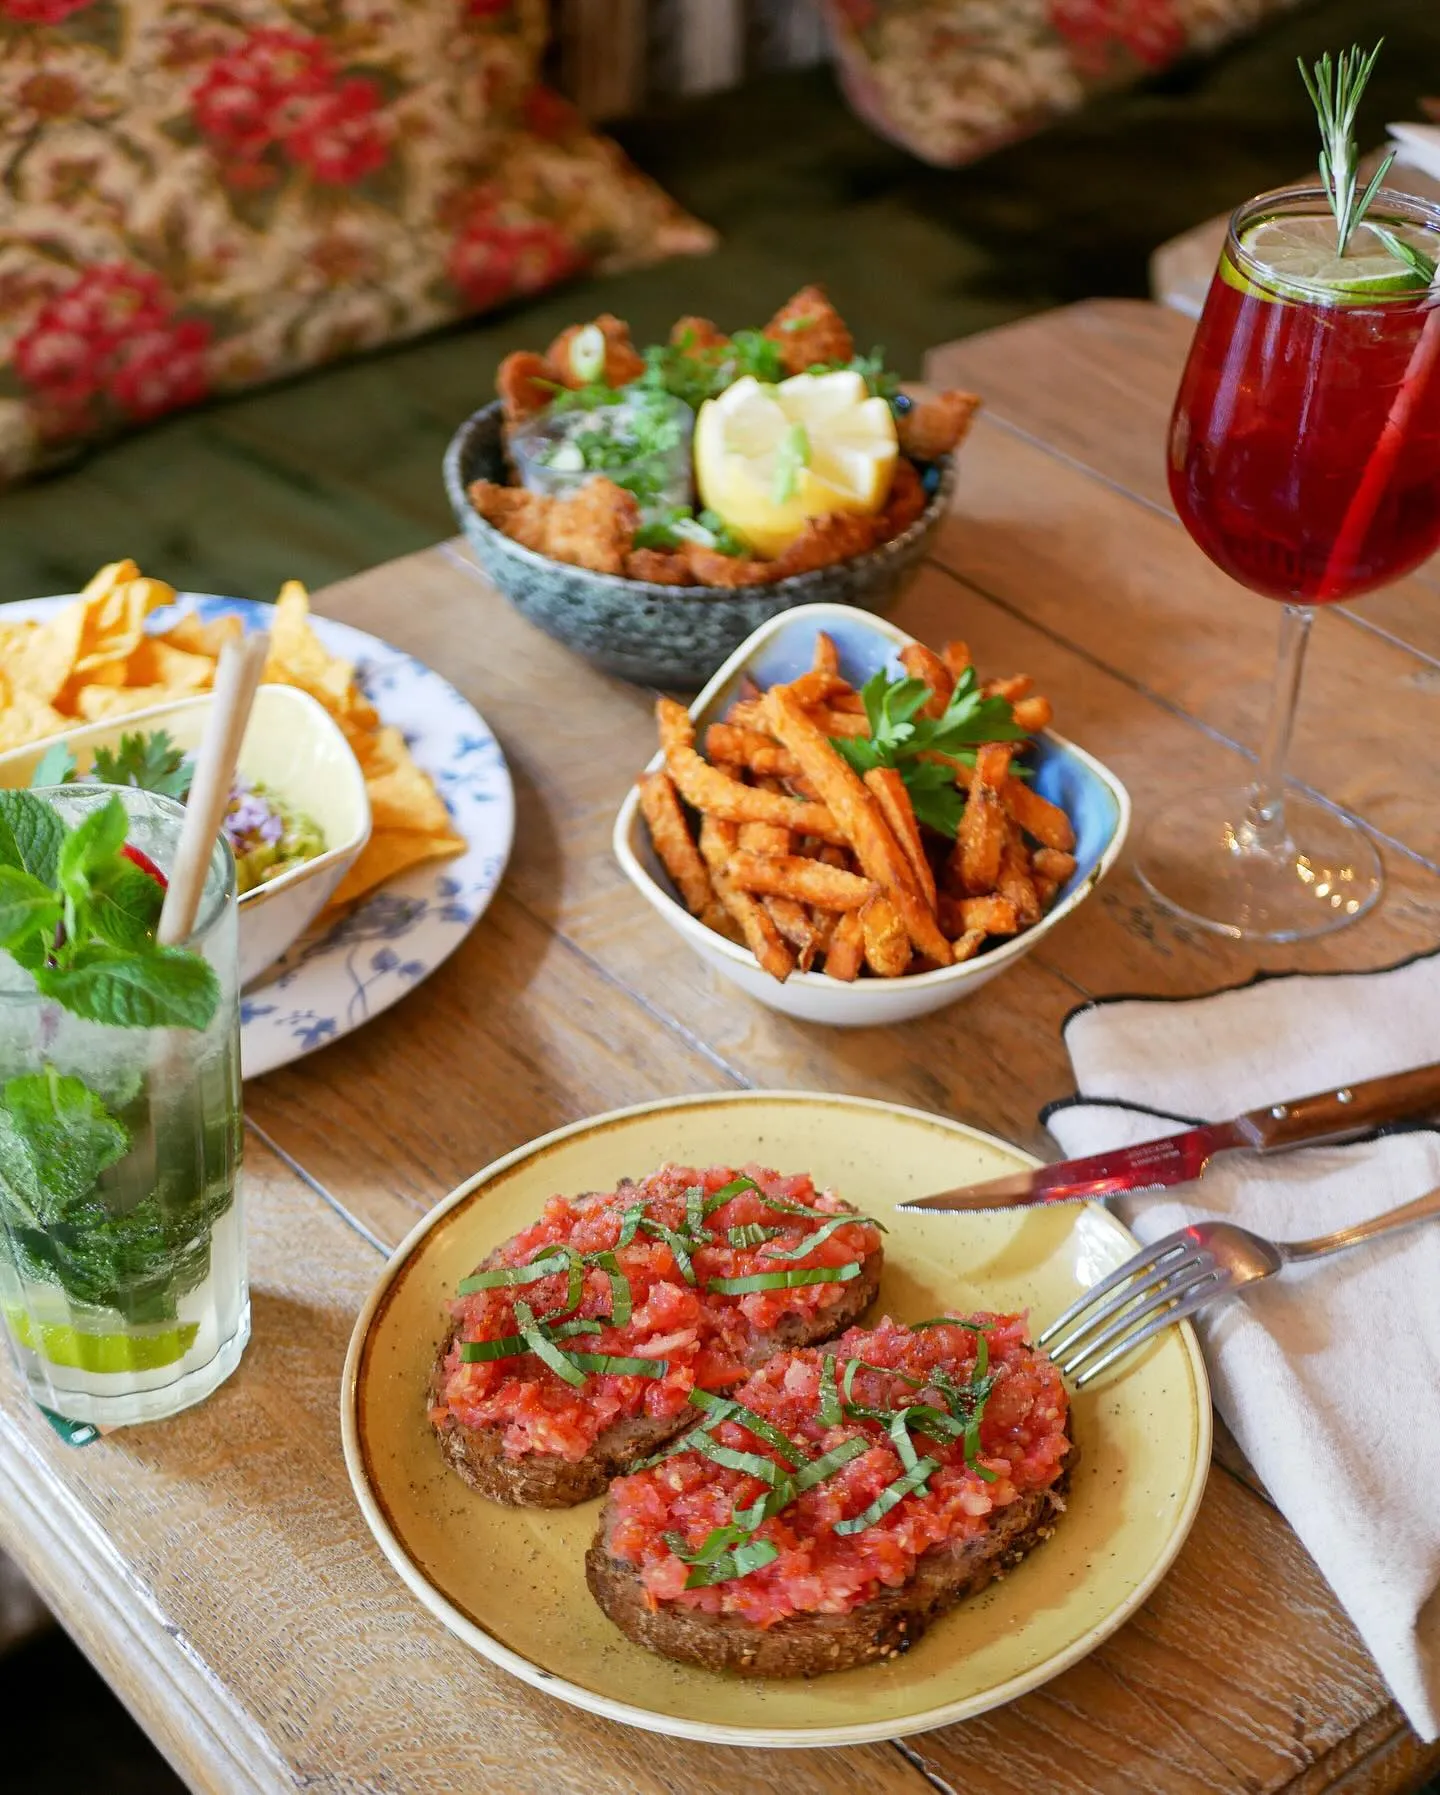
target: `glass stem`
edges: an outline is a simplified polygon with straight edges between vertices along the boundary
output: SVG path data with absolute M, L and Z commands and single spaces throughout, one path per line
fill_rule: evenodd
M 1295 721 L 1300 684 L 1314 613 L 1314 607 L 1286 604 L 1282 614 L 1275 682 L 1265 736 L 1261 746 L 1245 824 L 1246 847 L 1264 854 L 1279 855 L 1287 844 L 1284 799 L 1285 769 Z

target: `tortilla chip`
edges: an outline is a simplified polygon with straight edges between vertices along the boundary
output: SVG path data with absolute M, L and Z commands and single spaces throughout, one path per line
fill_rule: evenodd
M 465 841 L 452 834 L 441 837 L 405 829 L 389 829 L 373 832 L 370 841 L 337 890 L 324 915 L 346 907 L 371 890 L 414 866 L 434 858 L 449 857 L 464 851 Z
M 35 702 L 50 705 L 58 698 L 70 678 L 79 653 L 86 621 L 86 603 L 81 600 L 67 606 L 45 624 L 31 626 L 17 646 L 6 646 L 5 671 L 14 695 L 26 694 Z
M 6 751 L 63 731 L 68 721 L 47 704 L 22 691 L 17 692 L 8 686 L 5 675 L 0 673 L 0 751 Z
M 133 685 L 152 685 L 164 687 L 173 697 L 208 690 L 213 684 L 217 660 L 209 655 L 188 652 L 159 637 L 146 637 L 129 659 L 127 683 Z
M 186 653 L 207 656 L 213 661 L 218 658 L 223 647 L 227 642 L 240 640 L 244 634 L 244 624 L 236 613 L 226 613 L 208 622 L 202 622 L 197 613 L 190 612 L 183 615 L 167 632 L 150 640 L 164 643 Z
M 168 703 L 178 696 L 174 689 L 162 684 L 118 688 L 105 685 L 89 685 L 79 688 L 75 705 L 79 719 L 90 722 L 121 716 Z

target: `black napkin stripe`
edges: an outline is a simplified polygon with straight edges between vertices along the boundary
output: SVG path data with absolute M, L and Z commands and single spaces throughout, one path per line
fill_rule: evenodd
M 1419 950 L 1392 963 L 1366 968 L 1351 968 L 1315 972 L 1258 970 L 1247 978 L 1232 984 L 1179 996 L 1166 996 L 1149 993 L 1115 993 L 1086 999 L 1069 1011 L 1061 1022 L 1062 1040 L 1071 1023 L 1081 1015 L 1103 1007 L 1124 1003 L 1183 1004 L 1247 989 L 1255 985 L 1295 978 L 1320 979 L 1339 979 L 1376 976 L 1440 957 L 1440 947 L 1427 950 Z

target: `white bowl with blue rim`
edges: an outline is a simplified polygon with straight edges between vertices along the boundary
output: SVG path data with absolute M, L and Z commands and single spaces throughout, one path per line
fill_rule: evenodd
M 715 970 L 767 1006 L 801 1020 L 851 1027 L 891 1024 L 932 1012 L 973 993 L 1029 953 L 1084 902 L 1117 860 L 1129 828 L 1131 805 L 1125 786 L 1100 761 L 1048 729 L 1038 737 L 1030 758 L 1036 791 L 1066 812 L 1074 826 L 1076 869 L 1037 925 L 1013 937 L 993 942 L 972 959 L 948 967 L 891 979 L 864 975 L 849 983 L 815 972 L 794 972 L 782 983 L 762 970 L 748 948 L 711 930 L 688 912 L 654 851 L 639 808 L 638 790 L 632 787 L 617 817 L 612 844 L 619 864 L 644 899 Z M 724 662 L 689 709 L 701 741 L 709 724 L 723 720 L 748 680 L 761 689 L 794 679 L 812 666 L 816 637 L 824 631 L 835 643 L 843 676 L 858 688 L 881 668 L 893 677 L 904 674 L 898 652 L 913 638 L 888 621 L 843 605 L 820 603 L 789 610 L 762 625 Z M 660 767 L 663 758 L 657 753 L 647 770 Z
M 317 824 L 326 844 L 323 851 L 243 893 L 238 900 L 239 979 L 243 989 L 279 961 L 322 911 L 370 838 L 371 815 L 364 775 L 339 726 L 316 700 L 297 688 L 281 684 L 260 685 L 238 757 L 238 771 L 249 783 L 260 784 Z M 123 735 L 165 730 L 179 749 L 191 755 L 199 748 L 213 700 L 207 692 L 88 724 L 77 723 L 52 736 L 0 755 L 0 788 L 26 786 L 47 750 L 60 742 L 68 746 L 82 775 L 89 771 L 96 749 L 117 749 Z

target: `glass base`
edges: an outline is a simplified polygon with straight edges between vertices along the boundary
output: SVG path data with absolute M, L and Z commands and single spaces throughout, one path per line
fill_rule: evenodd
M 1247 835 L 1245 820 L 1252 794 L 1242 788 L 1189 793 L 1163 810 L 1147 827 L 1140 842 L 1137 871 L 1144 886 L 1161 904 L 1191 922 L 1242 941 L 1294 942 L 1327 934 L 1355 922 L 1376 904 L 1384 884 L 1379 855 L 1369 837 L 1355 824 L 1287 787 L 1285 794 L 1286 844 L 1279 852 L 1263 852 Z

